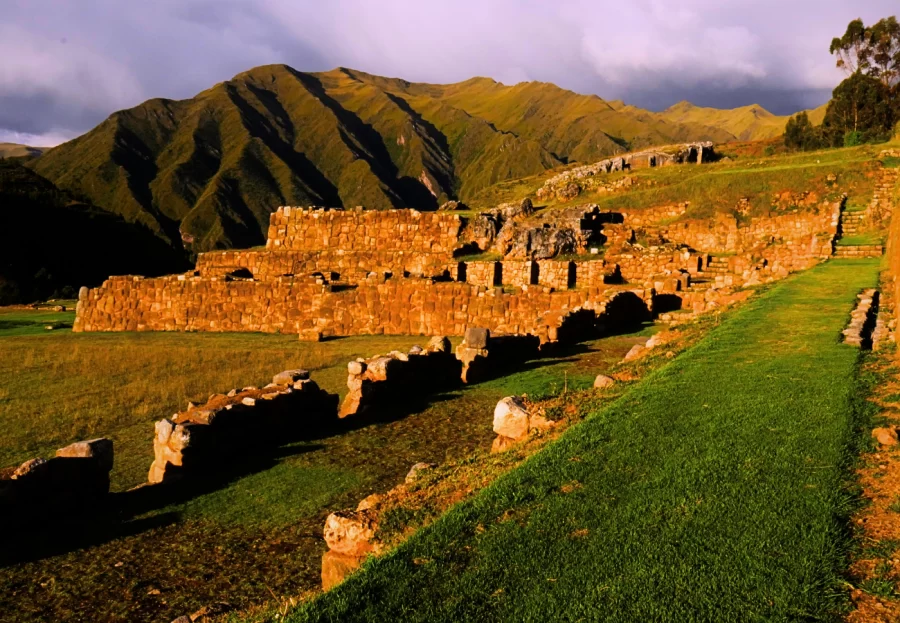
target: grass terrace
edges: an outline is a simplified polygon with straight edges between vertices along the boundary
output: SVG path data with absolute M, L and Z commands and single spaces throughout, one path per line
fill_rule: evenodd
M 694 348 L 650 376 L 609 407 L 598 410 L 555 443 L 382 558 L 374 559 L 345 583 L 287 617 L 291 621 L 684 621 L 838 621 L 848 604 L 840 585 L 849 544 L 846 523 L 854 498 L 849 487 L 852 466 L 860 449 L 862 421 L 855 399 L 860 351 L 839 341 L 859 291 L 877 283 L 879 260 L 832 261 L 780 283 L 727 319 Z

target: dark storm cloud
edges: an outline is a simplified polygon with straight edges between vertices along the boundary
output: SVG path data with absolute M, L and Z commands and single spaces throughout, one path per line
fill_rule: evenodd
M 867 0 L 863 6 L 835 0 L 683 0 L 677 4 L 660 0 L 603 1 L 593 0 L 457 0 L 453 3 L 422 0 L 164 0 L 137 3 L 118 0 L 4 0 L 0 34 L 0 139 L 51 144 L 89 129 L 113 111 L 153 97 L 185 98 L 251 67 L 267 63 L 285 63 L 311 72 L 342 66 L 419 81 L 448 82 L 484 74 L 509 84 L 528 79 L 554 82 L 563 87 L 658 110 L 684 99 L 703 106 L 732 107 L 757 103 L 781 115 L 822 104 L 841 77 L 828 53 L 828 42 L 858 16 L 870 22 L 897 11 L 896 0 Z

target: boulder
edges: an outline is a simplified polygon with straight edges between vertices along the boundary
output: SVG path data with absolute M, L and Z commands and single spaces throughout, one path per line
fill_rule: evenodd
M 493 442 L 491 449 L 491 453 L 496 453 L 505 452 L 518 443 L 517 440 L 512 439 L 501 435 L 498 435 Z
M 77 442 L 56 451 L 56 457 L 77 458 L 92 458 L 96 460 L 101 469 L 108 472 L 112 470 L 114 460 L 113 441 L 104 437 L 92 440 Z
M 639 358 L 643 354 L 646 349 L 643 345 L 638 344 L 633 346 L 625 356 L 624 361 L 630 361 Z
M 615 381 L 611 377 L 601 374 L 596 377 L 593 386 L 595 388 L 601 389 L 610 387 L 614 385 Z
M 479 328 L 471 327 L 466 329 L 465 334 L 464 341 L 466 348 L 481 350 L 487 349 L 490 341 L 490 331 L 485 328 Z
M 377 522 L 375 514 L 370 510 L 357 511 L 351 510 L 345 510 L 330 514 L 326 520 L 324 531 L 324 538 L 330 550 L 343 554 L 354 556 L 362 556 L 376 551 L 378 547 L 375 537 L 377 529 Z
M 899 443 L 897 429 L 893 426 L 877 428 L 872 431 L 872 437 L 876 439 L 878 443 L 884 446 L 894 446 Z
M 339 584 L 354 571 L 360 567 L 365 560 L 365 556 L 356 556 L 343 554 L 329 549 L 322 557 L 321 573 L 322 589 L 327 591 Z
M 493 420 L 493 429 L 498 435 L 518 441 L 526 438 L 530 429 L 530 417 L 525 404 L 521 398 L 513 396 L 505 398 L 498 402 L 495 408 Z
M 279 385 L 292 385 L 297 381 L 309 379 L 309 371 L 302 369 L 285 370 L 277 374 L 273 378 L 273 383 Z
M 312 329 L 308 330 L 304 330 L 300 331 L 299 336 L 299 341 L 306 342 L 321 342 L 323 338 L 323 334 L 317 330 Z

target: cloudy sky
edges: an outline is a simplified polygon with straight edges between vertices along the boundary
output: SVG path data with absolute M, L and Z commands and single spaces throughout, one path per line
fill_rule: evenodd
M 114 111 L 154 97 L 185 98 L 256 65 L 284 62 L 300 70 L 317 71 L 343 66 L 414 81 L 453 82 L 481 74 L 511 84 L 526 80 L 550 81 L 569 89 L 660 110 L 683 99 L 705 106 L 730 107 L 756 103 L 782 115 L 824 103 L 841 76 L 827 50 L 832 37 L 842 34 L 850 20 L 860 16 L 868 23 L 898 12 L 898 0 L 678 0 L 309 0 L 0 0 L 0 140 L 51 146 L 88 130 Z

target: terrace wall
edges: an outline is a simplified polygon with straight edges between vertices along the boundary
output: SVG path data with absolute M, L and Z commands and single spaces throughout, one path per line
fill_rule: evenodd
M 464 222 L 461 216 L 444 212 L 433 212 L 425 213 L 409 209 L 387 210 L 383 211 L 310 209 L 281 207 L 271 215 L 266 248 L 272 250 L 282 250 L 318 252 L 328 249 L 340 249 L 357 252 L 365 251 L 445 254 L 448 258 L 459 245 L 459 238 Z
M 524 292 L 506 293 L 500 288 L 490 288 L 457 282 L 435 282 L 430 280 L 394 278 L 381 283 L 340 288 L 281 277 L 270 282 L 216 280 L 181 276 L 159 278 L 115 277 L 108 280 L 99 288 L 80 292 L 74 331 L 231 331 L 299 333 L 318 329 L 325 337 L 370 334 L 401 335 L 462 335 L 468 326 L 484 327 L 498 333 L 539 333 L 545 326 L 544 315 L 577 308 L 599 309 L 616 291 L 608 287 L 553 292 L 550 288 L 533 287 Z

